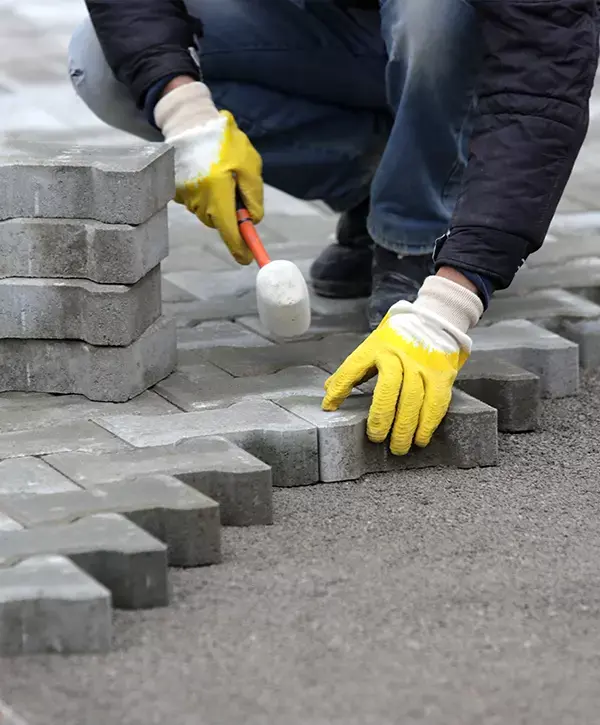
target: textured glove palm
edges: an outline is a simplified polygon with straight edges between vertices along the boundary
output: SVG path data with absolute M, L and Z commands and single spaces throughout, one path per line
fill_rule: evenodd
M 242 265 L 252 262 L 252 255 L 241 237 L 236 218 L 235 191 L 238 186 L 254 223 L 258 223 L 263 218 L 263 201 L 262 160 L 246 135 L 238 128 L 232 115 L 226 111 L 219 112 L 214 105 L 207 87 L 201 83 L 190 83 L 173 90 L 161 99 L 155 108 L 155 118 L 165 137 L 165 141 L 175 148 L 176 201 L 183 204 L 207 226 L 217 229 L 235 260 Z
M 393 306 L 379 326 L 342 364 L 326 382 L 323 409 L 331 411 L 336 410 L 350 394 L 353 387 L 378 374 L 367 424 L 367 435 L 371 441 L 381 443 L 390 435 L 390 449 L 393 455 L 407 454 L 413 444 L 426 447 L 446 414 L 451 399 L 452 388 L 458 372 L 470 354 L 471 342 L 466 332 L 476 324 L 483 311 L 482 303 L 475 294 L 455 283 L 439 277 L 429 277 L 423 286 L 418 298 L 414 303 L 400 302 Z

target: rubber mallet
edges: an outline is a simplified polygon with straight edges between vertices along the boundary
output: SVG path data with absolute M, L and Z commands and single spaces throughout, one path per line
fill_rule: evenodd
M 266 329 L 279 338 L 291 338 L 301 336 L 309 329 L 311 322 L 311 315 L 309 291 L 303 276 L 299 269 L 293 262 L 285 260 L 271 260 L 266 251 L 240 195 L 237 195 L 237 217 L 241 236 L 251 251 L 260 269 L 256 281 L 257 308 L 260 320 Z

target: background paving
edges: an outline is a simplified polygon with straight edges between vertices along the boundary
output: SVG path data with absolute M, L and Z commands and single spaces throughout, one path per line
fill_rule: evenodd
M 0 558 L 41 553 L 21 526 L 50 524 L 46 538 L 63 526 L 69 547 L 44 544 L 46 556 L 32 558 L 0 583 L 0 619 L 34 575 L 53 583 L 56 602 L 72 608 L 75 623 L 94 613 L 95 630 L 73 626 L 71 648 L 105 650 L 112 635 L 113 653 L 96 657 L 0 659 L 0 694 L 16 712 L 0 710 L 6 722 L 79 724 L 198 723 L 590 723 L 597 721 L 598 637 L 597 487 L 600 380 L 588 373 L 576 398 L 578 359 L 592 370 L 600 361 L 600 213 L 596 213 L 600 188 L 600 105 L 594 100 L 590 135 L 544 250 L 530 259 L 510 290 L 496 299 L 485 321 L 502 325 L 478 331 L 477 352 L 460 386 L 501 409 L 500 430 L 529 430 L 537 426 L 538 394 L 545 396 L 537 433 L 499 436 L 499 467 L 469 470 L 432 469 L 367 476 L 358 481 L 271 491 L 271 470 L 224 439 L 199 451 L 197 439 L 176 444 L 151 427 L 158 414 L 185 415 L 214 433 L 213 409 L 233 394 L 248 394 L 251 381 L 257 386 L 252 411 L 272 410 L 283 391 L 314 393 L 315 371 L 289 375 L 289 364 L 330 368 L 335 362 L 322 335 L 364 331 L 362 304 L 313 300 L 315 322 L 308 340 L 276 349 L 255 316 L 254 270 L 237 268 L 217 238 L 180 207 L 169 207 L 171 253 L 163 263 L 163 311 L 178 322 L 179 373 L 129 404 L 94 403 L 73 395 L 53 400 L 34 394 L 0 396 L 0 511 L 0 530 L 12 536 Z M 105 128 L 79 103 L 65 77 L 65 52 L 71 30 L 85 11 L 81 1 L 0 0 L 0 145 L 14 154 L 29 152 L 31 141 L 123 145 L 135 140 Z M 305 204 L 269 188 L 263 235 L 273 255 L 294 259 L 305 272 L 334 229 L 336 219 L 318 204 Z M 345 413 L 345 434 L 314 419 L 314 405 L 283 403 L 334 450 L 361 421 Z M 108 611 L 107 590 L 124 606 L 152 606 L 166 597 L 166 558 L 173 564 L 221 562 L 218 566 L 171 571 L 171 607 L 140 612 Z M 360 472 L 365 459 L 322 455 L 319 467 L 322 481 Z M 202 472 L 220 445 L 228 451 L 219 481 L 239 481 L 246 470 L 255 486 L 210 486 Z M 153 244 L 148 258 L 123 259 L 124 284 L 135 282 L 164 256 L 160 245 Z M 117 235 L 137 235 L 137 243 L 161 237 L 156 230 L 94 227 L 92 232 L 117 245 Z M 139 459 L 110 430 L 129 440 L 154 435 L 153 454 Z M 97 282 L 117 282 L 83 258 L 69 261 Z M 487 426 L 470 429 L 489 444 L 480 463 L 496 458 L 495 435 Z M 123 483 L 108 516 L 103 496 L 113 497 L 111 475 Z M 126 472 L 145 476 L 145 500 Z M 498 346 L 507 358 L 538 376 L 497 361 Z M 528 319 L 581 345 L 545 333 L 522 321 Z M 23 650 L 23 640 L 9 637 L 2 649 Z M 90 454 L 103 470 L 102 480 L 93 478 Z M 218 503 L 222 522 L 237 526 L 220 531 L 214 514 Z M 339 357 L 343 335 L 329 345 Z M 149 420 L 136 428 L 130 414 Z M 23 274 L 5 267 L 0 260 L 1 274 Z M 19 612 L 36 604 L 22 598 Z

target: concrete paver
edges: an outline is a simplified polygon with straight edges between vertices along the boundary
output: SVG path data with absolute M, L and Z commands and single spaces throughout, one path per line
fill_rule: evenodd
M 167 605 L 169 597 L 167 575 L 167 550 L 166 546 L 123 517 L 115 514 L 100 514 L 89 516 L 70 523 L 0 533 L 0 569 L 12 566 L 27 558 L 48 554 L 66 555 L 76 564 L 111 591 L 113 604 L 121 608 L 137 609 Z
M 81 340 L 92 345 L 125 347 L 134 343 L 161 315 L 161 268 L 157 266 L 134 285 L 100 284 L 86 280 L 43 278 L 26 278 L 12 277 L 0 279 L 0 338 L 59 340 Z
M 10 568 L 0 569 L 0 656 L 47 653 L 62 654 L 75 654 L 110 651 L 112 637 L 112 609 L 110 592 L 66 558 L 59 556 L 38 556 L 26 559 Z
M 99 283 L 130 285 L 134 284 L 159 265 L 168 253 L 168 213 L 166 207 L 146 222 L 137 226 L 102 223 L 88 220 L 70 219 L 12 219 L 0 222 L 0 273 L 2 277 L 43 277 L 69 279 L 86 279 Z
M 79 146 L 69 146 L 52 151 L 45 143 L 23 142 L 2 148 L 0 155 L 0 183 L 7 192 L 2 198 L 0 209 L 0 220 L 19 218 L 54 218 L 89 219 L 110 224 L 136 225 L 145 222 L 165 207 L 174 195 L 173 151 L 166 146 L 157 144 L 132 149 Z
M 176 329 L 173 320 L 163 316 L 150 326 L 137 340 L 124 347 L 106 346 L 93 346 L 81 341 L 37 339 L 0 339 L 0 357 L 4 363 L 0 371 L 0 391 L 47 392 L 65 394 L 80 394 L 97 401 L 112 402 L 124 402 L 143 392 L 170 374 L 176 368 Z

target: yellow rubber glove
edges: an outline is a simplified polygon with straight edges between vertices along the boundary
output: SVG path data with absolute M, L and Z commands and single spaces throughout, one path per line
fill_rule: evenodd
M 246 135 L 238 128 L 232 115 L 226 111 L 219 112 L 214 105 L 209 89 L 203 83 L 195 82 L 180 86 L 166 94 L 155 107 L 155 120 L 166 140 L 175 150 L 176 201 L 183 204 L 207 226 L 217 229 L 235 260 L 241 264 L 249 264 L 254 258 L 240 235 L 236 216 L 235 197 L 236 183 L 239 188 L 254 223 L 261 221 L 264 212 L 263 203 L 262 160 Z
M 426 447 L 446 414 L 451 399 L 452 388 L 458 372 L 470 355 L 471 341 L 466 332 L 476 325 L 483 312 L 483 306 L 478 296 L 457 283 L 438 276 L 433 276 L 426 279 L 414 304 L 404 301 L 394 304 L 379 326 L 342 364 L 326 382 L 323 410 L 336 411 L 355 386 L 378 374 L 367 424 L 367 438 L 376 443 L 384 442 L 390 433 L 390 452 L 395 455 L 406 455 L 413 444 Z

